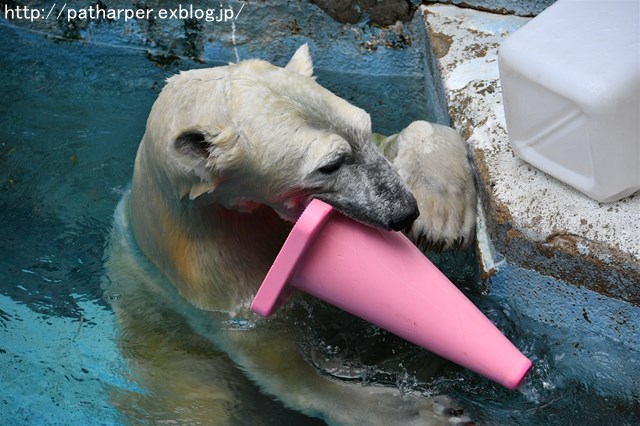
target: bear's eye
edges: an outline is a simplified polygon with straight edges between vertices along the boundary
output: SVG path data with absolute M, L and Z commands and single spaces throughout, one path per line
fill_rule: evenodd
M 180 134 L 176 139 L 175 144 L 176 149 L 185 154 L 201 157 L 208 157 L 210 145 L 203 133 L 195 131 L 191 131 Z
M 319 172 L 323 174 L 327 175 L 331 174 L 335 172 L 341 167 L 344 162 L 345 158 L 343 157 L 339 157 L 327 164 L 319 168 L 318 169 Z

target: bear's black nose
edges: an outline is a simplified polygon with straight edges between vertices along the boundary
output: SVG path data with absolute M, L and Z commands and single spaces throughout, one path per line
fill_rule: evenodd
M 396 231 L 400 231 L 410 226 L 420 214 L 416 203 L 410 203 L 404 208 L 392 217 L 389 223 L 389 229 Z

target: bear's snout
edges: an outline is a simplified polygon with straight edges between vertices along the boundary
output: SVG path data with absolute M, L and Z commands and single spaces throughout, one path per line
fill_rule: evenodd
M 413 202 L 409 203 L 392 217 L 389 222 L 388 227 L 391 230 L 396 231 L 400 231 L 405 229 L 409 227 L 418 217 L 420 213 L 416 203 L 414 199 Z

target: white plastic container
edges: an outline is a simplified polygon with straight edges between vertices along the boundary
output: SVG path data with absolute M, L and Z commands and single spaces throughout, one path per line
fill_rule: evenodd
M 506 120 L 510 142 L 517 156 L 602 203 L 618 200 L 640 189 L 640 0 L 581 1 L 559 0 L 504 41 L 499 49 L 499 64 Z

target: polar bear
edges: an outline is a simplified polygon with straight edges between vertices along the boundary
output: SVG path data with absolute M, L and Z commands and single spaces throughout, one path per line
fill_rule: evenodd
M 303 45 L 284 68 L 259 60 L 248 60 L 226 66 L 188 71 L 170 78 L 154 104 L 135 160 L 132 187 L 119 204 L 107 253 L 107 296 L 120 324 L 119 346 L 131 364 L 130 375 L 145 391 L 114 391 L 114 403 L 135 422 L 177 421 L 210 424 L 245 424 L 270 394 L 285 406 L 335 425 L 452 424 L 441 401 L 391 388 L 336 380 L 311 365 L 301 346 L 295 319 L 300 306 L 291 302 L 268 321 L 253 315 L 248 307 L 293 224 L 310 200 L 317 197 L 357 221 L 385 229 L 404 230 L 417 243 L 447 248 L 468 244 L 473 238 L 476 199 L 474 181 L 463 142 L 453 129 L 420 121 L 375 145 L 369 115 L 316 83 L 307 45 Z

